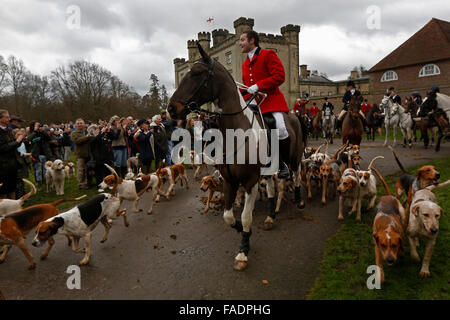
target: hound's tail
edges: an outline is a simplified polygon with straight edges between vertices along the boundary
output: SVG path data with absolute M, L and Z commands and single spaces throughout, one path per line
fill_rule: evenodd
M 400 161 L 399 160 L 394 150 L 390 145 L 389 148 L 390 148 L 397 163 L 399 167 L 403 173 L 408 173 L 404 168 Z
M 32 196 L 36 194 L 36 188 L 32 182 L 26 179 L 22 179 L 24 182 L 25 183 L 29 185 L 31 189 L 30 192 L 24 195 L 19 199 L 22 203 L 27 199 Z
M 378 156 L 374 158 L 373 158 L 368 167 L 368 170 L 371 170 L 373 164 L 376 159 L 384 159 L 384 156 Z
M 386 182 L 382 176 L 378 171 L 376 168 L 372 167 L 371 166 L 371 170 L 374 171 L 374 172 L 382 183 L 384 187 L 386 195 L 390 195 L 390 192 L 388 186 Z
M 58 205 L 62 203 L 67 202 L 78 201 L 88 196 L 86 195 L 82 195 L 84 196 L 81 196 L 77 198 L 60 199 L 55 201 L 51 203 L 51 205 L 56 207 Z
M 431 191 L 437 188 L 444 187 L 450 185 L 450 180 L 448 180 L 444 182 L 437 185 L 432 185 L 425 188 L 426 189 L 430 190 Z

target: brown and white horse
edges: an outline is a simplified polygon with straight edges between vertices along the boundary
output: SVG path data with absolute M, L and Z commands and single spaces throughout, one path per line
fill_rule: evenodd
M 259 112 L 254 112 L 247 107 L 230 73 L 218 62 L 208 56 L 199 43 L 197 43 L 202 59 L 193 64 L 191 69 L 184 77 L 169 102 L 168 111 L 173 119 L 183 119 L 193 110 L 199 110 L 200 106 L 208 102 L 213 102 L 218 112 L 218 125 L 223 137 L 223 144 L 226 145 L 226 130 L 230 129 L 247 131 L 252 128 L 256 129 L 264 127 Z M 237 156 L 235 151 L 233 164 L 229 164 L 224 160 L 224 164 L 217 165 L 224 180 L 224 194 L 225 204 L 224 221 L 243 235 L 239 252 L 235 258 L 234 270 L 242 270 L 246 268 L 248 263 L 248 255 L 250 248 L 250 241 L 253 210 L 258 191 L 258 182 L 260 178 L 260 170 L 262 166 L 259 162 L 252 164 L 250 160 L 250 142 L 246 139 L 242 146 L 237 145 L 237 148 L 245 147 L 245 164 L 236 164 Z M 303 207 L 305 203 L 301 200 L 300 183 L 301 159 L 304 149 L 301 126 L 296 116 L 292 114 L 284 114 L 284 118 L 288 132 L 291 138 L 290 166 L 294 176 L 296 202 L 299 207 Z M 239 185 L 245 188 L 245 203 L 241 216 L 241 220 L 235 219 L 233 211 L 233 205 Z M 275 212 L 271 212 L 264 223 L 271 226 L 275 218 Z M 275 197 L 273 181 L 271 178 L 271 185 L 268 189 L 268 197 Z

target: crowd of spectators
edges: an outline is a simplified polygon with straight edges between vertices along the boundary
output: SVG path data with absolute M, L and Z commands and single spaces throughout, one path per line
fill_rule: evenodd
M 45 162 L 60 159 L 66 162 L 70 161 L 72 152 L 76 163 L 78 189 L 87 189 L 94 188 L 110 173 L 104 164 L 112 166 L 121 177 L 125 177 L 128 167 L 127 162 L 130 157 L 137 157 L 143 173 L 148 173 L 154 163 L 154 168 L 158 168 L 164 159 L 166 165 L 172 165 L 171 152 L 175 144 L 171 139 L 173 132 L 179 128 L 188 129 L 191 134 L 191 149 L 193 149 L 194 141 L 202 138 L 202 132 L 210 128 L 217 128 L 215 121 L 209 118 L 203 113 L 189 115 L 185 121 L 171 119 L 166 112 L 144 119 L 137 120 L 130 116 L 126 117 L 113 116 L 108 120 L 100 119 L 96 122 L 86 121 L 80 118 L 70 122 L 57 124 L 53 123 L 45 124 L 38 121 L 27 122 L 17 116 L 10 116 L 8 110 L 0 110 L 0 184 L 0 198 L 6 198 L 17 199 L 25 193 L 25 189 L 22 178 L 28 178 L 31 172 L 39 189 L 45 182 Z

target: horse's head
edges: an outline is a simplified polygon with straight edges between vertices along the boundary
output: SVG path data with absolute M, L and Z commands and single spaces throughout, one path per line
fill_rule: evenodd
M 353 118 L 357 118 L 359 117 L 359 113 L 363 99 L 362 95 L 353 95 L 351 99 L 348 108 L 349 112 L 351 112 Z
M 184 76 L 175 92 L 170 99 L 168 109 L 167 109 L 170 115 L 173 119 L 185 119 L 188 114 L 195 110 L 199 110 L 201 105 L 216 100 L 219 94 L 219 85 L 222 81 L 218 79 L 226 74 L 225 69 L 205 52 L 199 42 L 196 42 L 201 55 L 201 59 L 195 62 L 189 72 Z

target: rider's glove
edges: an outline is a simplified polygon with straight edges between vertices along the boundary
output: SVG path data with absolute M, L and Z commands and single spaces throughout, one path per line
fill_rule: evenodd
M 254 94 L 257 92 L 258 92 L 259 88 L 258 88 L 257 84 L 253 84 L 255 85 L 250 86 L 247 90 L 248 93 L 253 95 Z

